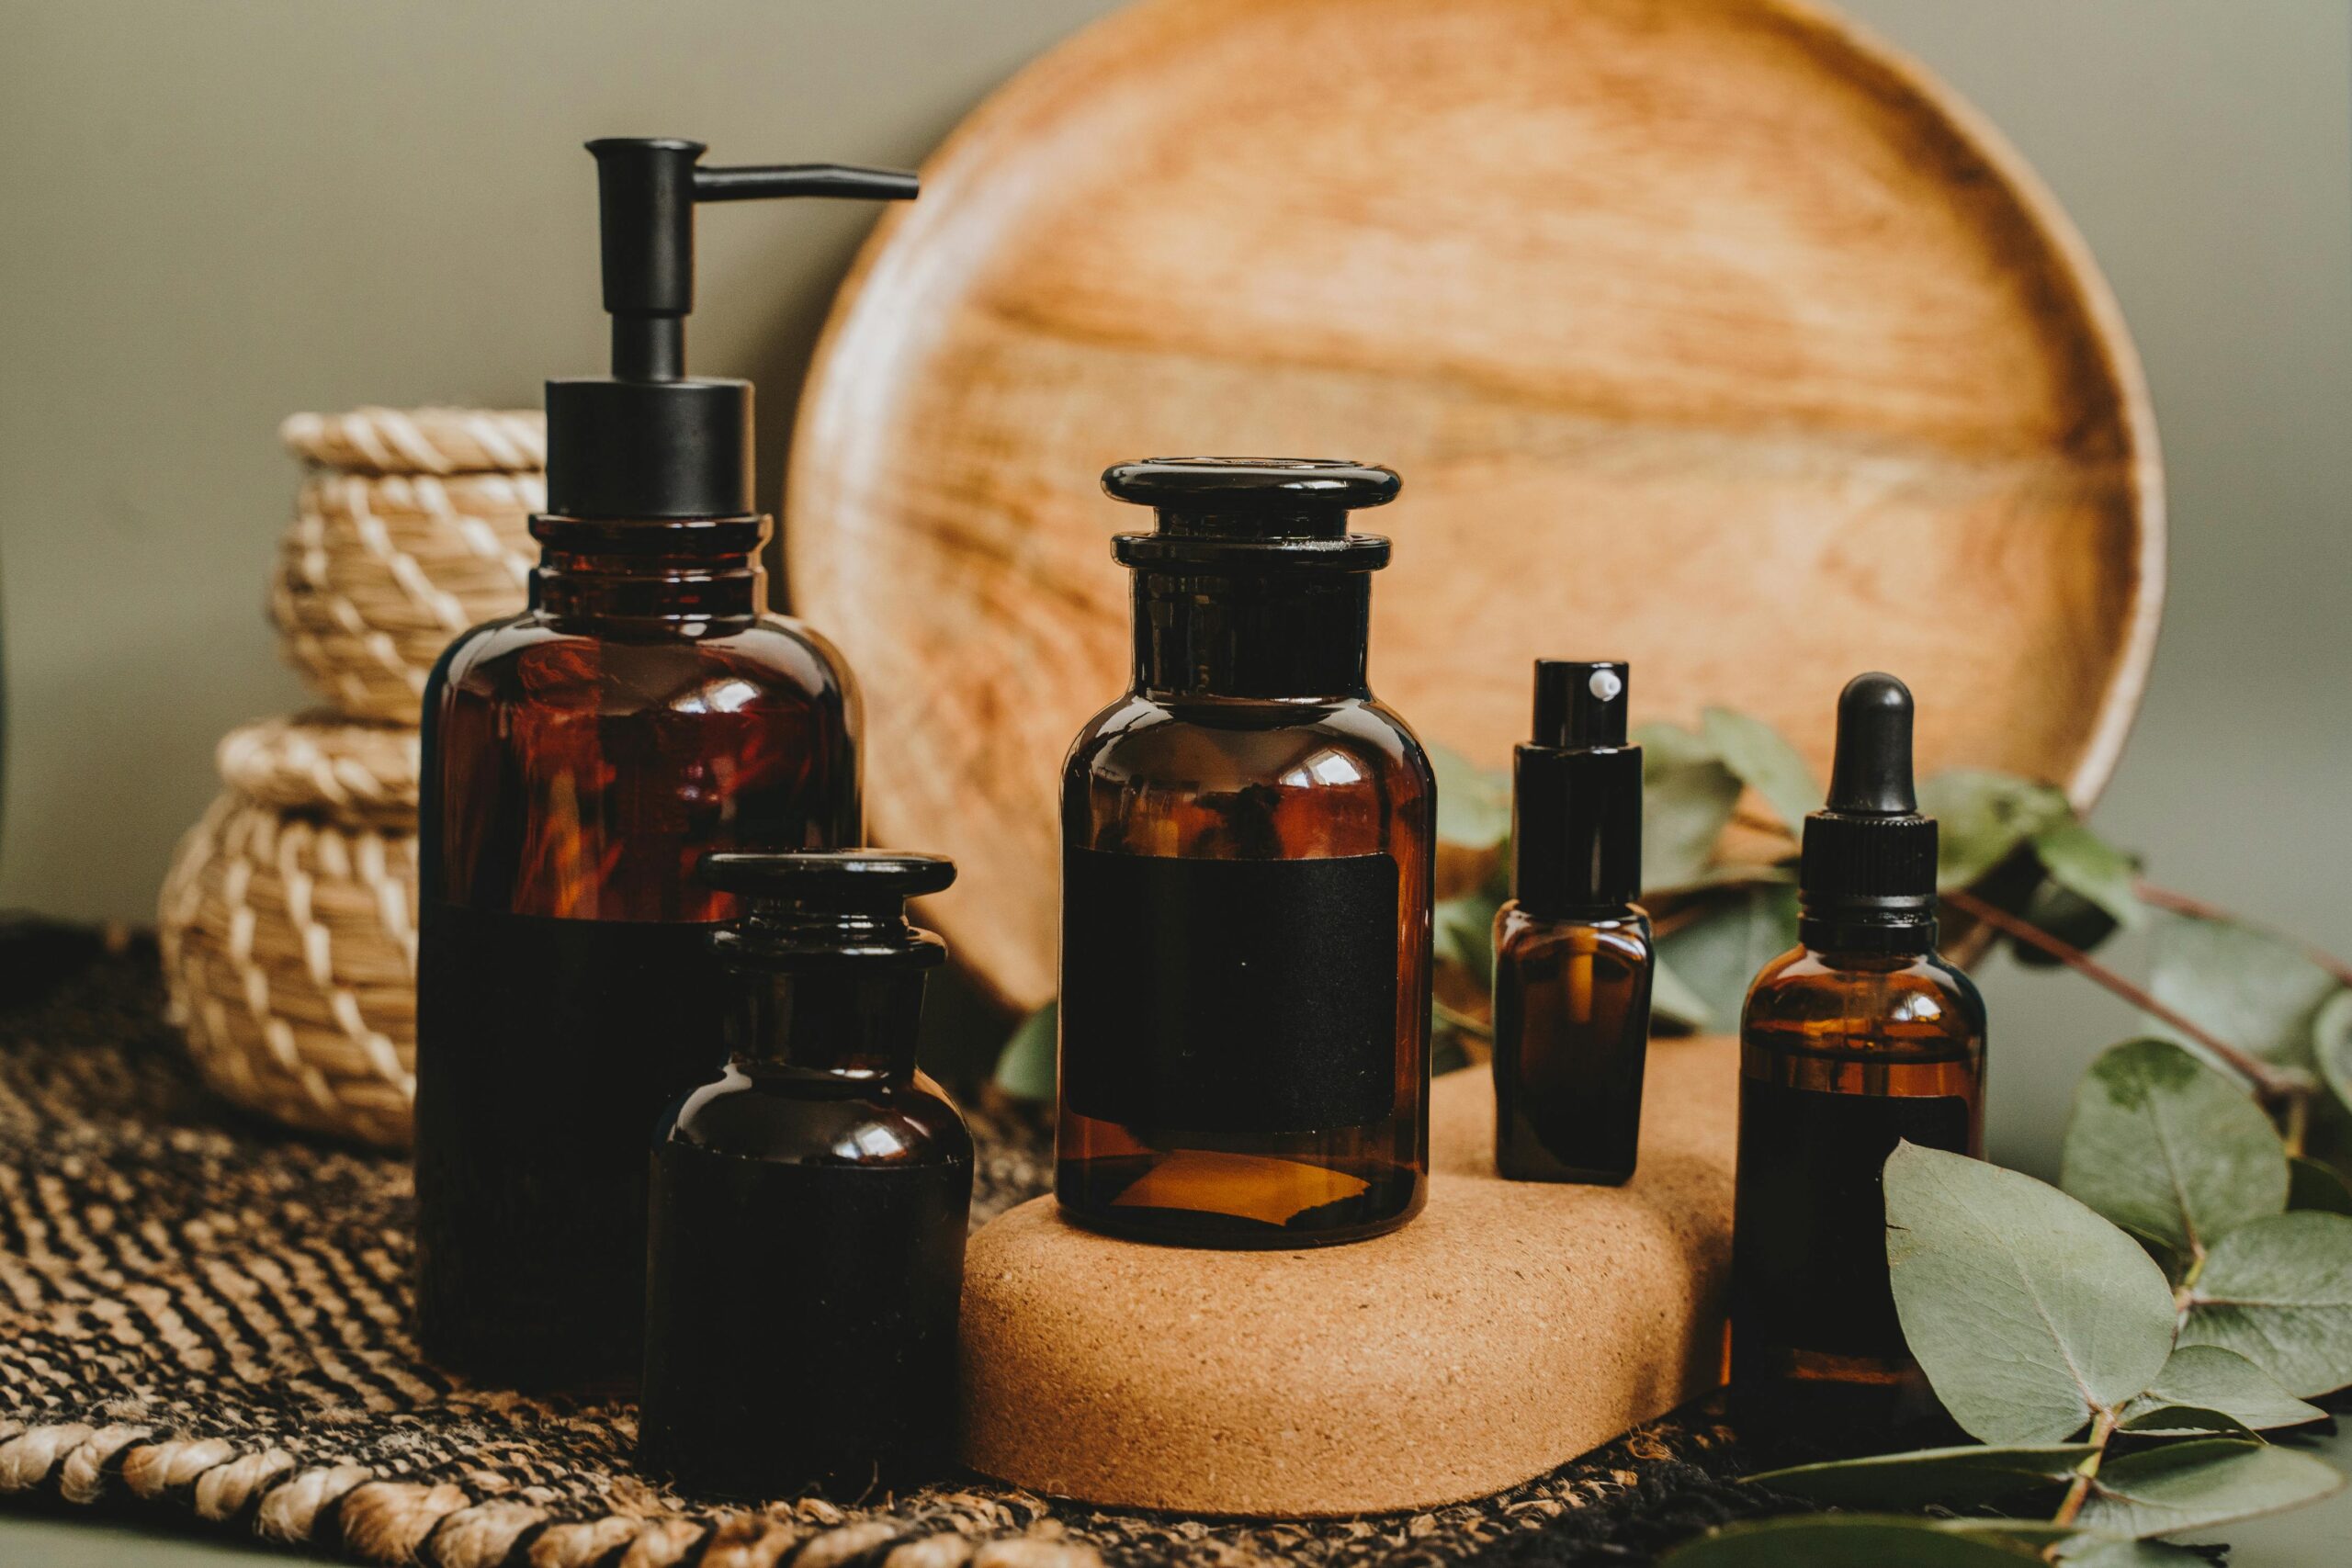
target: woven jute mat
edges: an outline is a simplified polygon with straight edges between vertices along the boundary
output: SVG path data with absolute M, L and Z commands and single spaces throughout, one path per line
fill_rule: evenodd
M 1768 1508 L 1771 1500 L 1729 1482 L 1731 1435 L 1706 1411 L 1661 1422 L 1506 1495 L 1419 1514 L 1313 1523 L 1249 1522 L 1099 1511 L 956 1475 L 909 1493 L 853 1498 L 789 1497 L 755 1511 L 706 1506 L 655 1483 L 632 1467 L 635 1408 L 471 1388 L 419 1359 L 409 1333 L 411 1183 L 404 1161 L 303 1139 L 245 1118 L 202 1089 L 165 1021 L 152 943 L 103 944 L 87 933 L 20 926 L 0 932 L 0 1495 L 28 1502 L 122 1508 L 151 1523 L 254 1537 L 369 1562 L 541 1568 L 776 1565 L 780 1568 L 1082 1568 L 1094 1562 L 1398 1564 L 1637 1562 L 1706 1524 Z M 977 1115 L 978 1218 L 1043 1190 L 1047 1179 L 1043 1129 Z

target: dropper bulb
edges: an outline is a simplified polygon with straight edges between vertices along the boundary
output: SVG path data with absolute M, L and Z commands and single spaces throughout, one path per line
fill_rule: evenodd
M 1889 673 L 1871 672 L 1857 676 L 1846 685 L 1839 699 L 1835 759 L 1826 806 L 1829 811 L 1855 815 L 1916 816 L 1917 808 L 1912 759 L 1914 705 L 1912 695 L 1903 682 Z

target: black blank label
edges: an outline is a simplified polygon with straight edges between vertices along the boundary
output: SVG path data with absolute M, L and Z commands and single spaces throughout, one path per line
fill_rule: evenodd
M 1074 1111 L 1127 1126 L 1215 1133 L 1293 1134 L 1366 1124 L 1394 1112 L 1396 1082 L 1398 871 L 1388 854 L 1283 861 L 1156 858 L 1071 847 L 1064 856 L 1061 1092 Z

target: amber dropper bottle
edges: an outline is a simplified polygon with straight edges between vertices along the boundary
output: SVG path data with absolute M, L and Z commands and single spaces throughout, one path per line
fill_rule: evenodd
M 1626 744 L 1629 671 L 1623 662 L 1544 660 L 1535 665 L 1533 740 L 1517 748 L 1514 765 L 1513 895 L 1494 921 L 1494 1074 L 1497 1101 L 1497 1165 L 1511 1179 L 1617 1185 L 1631 1178 L 1636 1162 L 1654 958 L 1649 919 L 1633 901 L 1639 890 L 1643 772 L 1640 748 Z
M 974 1149 L 958 1111 L 914 1062 L 925 975 L 946 956 L 944 942 L 905 919 L 905 900 L 946 888 L 956 873 L 944 858 L 853 852 L 713 854 L 703 862 L 702 881 L 746 900 L 749 911 L 713 940 L 732 977 L 728 1066 L 668 1111 L 654 1130 L 640 1455 L 692 1493 L 745 1499 L 787 1495 L 812 1483 L 853 1498 L 882 1480 L 928 1478 L 943 1465 L 953 1427 L 956 1332 Z
M 1985 1010 L 1967 976 L 1935 953 L 1936 823 L 1918 813 L 1912 778 L 1912 694 L 1894 676 L 1872 672 L 1854 678 L 1840 696 L 1836 756 L 1826 808 L 1806 818 L 1802 852 L 1800 946 L 1764 966 L 1743 1010 L 1730 1370 L 1752 1410 L 1775 1424 L 1890 1429 L 1931 1417 L 1935 1408 L 1905 1344 L 1889 1285 L 1881 1170 L 1899 1141 L 1980 1156 L 1985 1065 Z
M 1399 1227 L 1423 1206 L 1428 1172 L 1433 775 L 1414 734 L 1366 683 L 1371 573 L 1387 564 L 1389 541 L 1348 530 L 1350 510 L 1385 503 L 1400 483 L 1387 468 L 1306 460 L 1196 458 L 1121 464 L 1103 476 L 1110 495 L 1158 510 L 1158 531 L 1117 536 L 1114 554 L 1135 573 L 1133 688 L 1083 728 L 1065 764 L 1057 1195 L 1065 1215 L 1088 1226 L 1144 1240 L 1216 1247 L 1286 1247 L 1359 1239 Z

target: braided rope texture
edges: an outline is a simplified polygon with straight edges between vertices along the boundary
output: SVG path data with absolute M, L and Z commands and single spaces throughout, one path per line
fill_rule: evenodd
M 279 432 L 288 449 L 312 467 L 299 491 L 294 518 L 282 539 L 266 601 L 286 658 L 321 696 L 351 716 L 415 724 L 428 671 L 449 641 L 472 625 L 520 611 L 537 551 L 526 530 L 528 514 L 546 509 L 544 419 L 537 413 L 444 409 L 364 409 L 342 415 L 296 414 Z
M 183 1027 L 194 1062 L 214 1089 L 240 1105 L 304 1129 L 403 1149 L 411 1141 L 414 1051 L 417 856 L 415 733 L 341 723 L 269 720 L 232 732 L 220 748 L 220 771 L 231 785 L 179 845 L 159 898 L 159 932 L 173 1019 Z
M 1519 1562 L 1642 1562 L 1672 1520 L 1679 1531 L 1756 1506 L 1728 1482 L 1730 1434 L 1705 1414 L 1668 1420 L 1500 1496 L 1416 1515 L 1290 1524 L 1096 1511 L 967 1477 L 854 1501 L 799 1496 L 752 1510 L 703 1507 L 632 1469 L 633 1405 L 532 1398 L 465 1385 L 418 1359 L 408 1334 L 411 1190 L 405 1163 L 242 1120 L 204 1091 L 163 1020 L 153 946 L 107 953 L 89 934 L 34 927 L 0 937 L 0 1499 L 113 1507 L 214 1533 L 226 1529 L 364 1562 L 460 1568 L 1116 1568 L 1150 1562 L 1216 1568 L 1295 1562 L 1337 1568 L 1430 1568 L 1502 1554 Z M 975 1211 L 983 1219 L 1045 1188 L 1048 1158 L 1043 1128 L 975 1115 L 981 1152 Z

